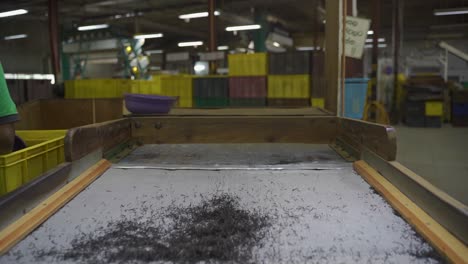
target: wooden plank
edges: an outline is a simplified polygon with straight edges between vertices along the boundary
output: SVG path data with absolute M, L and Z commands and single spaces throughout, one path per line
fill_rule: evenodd
M 341 33 L 342 13 L 340 12 L 341 8 L 341 0 L 326 0 L 326 9 L 325 40 L 326 47 L 325 48 L 325 78 L 326 82 L 325 99 L 325 108 L 333 113 L 337 113 L 338 94 L 339 84 L 341 77 L 340 75 L 341 65 L 340 55 L 341 49 L 340 45 Z
M 102 122 L 110 121 L 112 120 L 121 119 L 123 115 L 122 116 L 123 99 L 119 98 L 115 99 L 95 99 L 96 115 L 95 119 L 97 123 Z
M 372 186 L 385 197 L 385 198 L 392 206 L 396 210 L 426 239 L 443 255 L 445 256 L 454 263 L 468 263 L 468 249 L 464 243 L 459 240 L 419 207 L 368 164 L 364 161 L 361 160 L 354 163 L 354 169 Z
M 43 129 L 47 130 L 58 129 L 67 129 L 87 125 L 93 123 L 93 108 L 92 99 L 46 99 L 29 102 L 18 107 L 18 111 L 21 119 L 16 125 L 17 129 L 27 130 L 32 129 Z M 96 122 L 103 122 L 122 118 L 122 99 L 118 98 L 114 99 L 95 99 L 95 118 Z
M 102 146 L 101 139 L 98 135 L 98 128 L 94 125 L 84 126 L 70 129 L 67 132 L 64 142 L 65 159 L 68 163 L 79 159 L 96 150 L 100 149 Z
M 96 164 L 52 195 L 39 205 L 12 224 L 0 232 L 0 255 L 2 255 L 50 217 L 68 202 L 77 195 L 102 174 L 111 166 L 111 163 L 106 160 L 102 160 Z
M 42 129 L 41 102 L 40 100 L 34 100 L 21 105 L 17 107 L 17 110 L 21 120 L 14 124 L 17 130 L 30 130 L 34 129 L 37 130 Z
M 468 207 L 455 199 L 436 187 L 420 176 L 406 168 L 398 162 L 389 162 L 369 151 L 365 151 L 361 157 L 365 161 L 396 187 L 404 194 L 433 218 L 458 238 L 466 244 L 468 244 Z
M 62 163 L 55 168 L 47 172 L 10 193 L 1 197 L 0 198 L 0 212 L 2 212 L 2 216 L 0 219 L 0 227 L 5 226 L 10 223 L 23 213 L 28 208 L 32 208 L 37 200 L 37 198 L 45 195 L 55 188 L 65 184 L 68 179 L 68 176 L 71 170 L 71 163 Z
M 132 118 L 133 128 L 132 134 L 135 139 L 141 143 L 146 144 L 175 143 L 269 143 L 275 142 L 294 143 L 307 143 L 328 144 L 333 140 L 336 134 L 336 117 L 248 117 L 242 116 L 238 117 L 230 116 L 218 117 L 214 116 L 210 117 L 204 117 L 144 117 Z
M 390 126 L 377 124 L 354 119 L 340 118 L 338 124 L 338 134 L 337 139 L 343 141 L 348 145 L 345 147 L 350 147 L 354 149 L 353 152 L 359 153 L 360 156 L 356 158 L 361 160 L 361 156 L 365 148 L 377 154 L 386 160 L 391 161 L 396 160 L 396 133 L 394 128 Z
M 97 124 L 99 137 L 100 137 L 102 141 L 102 145 L 104 153 L 118 145 L 125 142 L 129 141 L 132 137 L 132 130 L 131 123 L 129 119 L 117 119 L 119 120 L 110 121 Z
M 316 116 L 333 115 L 328 111 L 323 109 L 311 107 L 305 108 L 233 108 L 211 109 L 199 109 L 193 108 L 189 109 L 185 108 L 174 108 L 169 112 L 169 116 Z M 144 115 L 132 115 L 128 110 L 124 109 L 123 114 L 129 116 L 146 116 Z M 158 116 L 156 115 L 145 115 L 148 116 Z M 159 115 L 162 116 L 166 116 L 168 115 Z
M 65 140 L 65 157 L 67 161 L 72 161 L 77 160 L 96 150 L 101 149 L 105 152 L 120 144 L 130 140 L 132 135 L 131 123 L 129 119 L 119 119 L 117 120 L 111 121 L 90 125 L 83 126 L 71 129 L 67 133 Z
M 41 117 L 42 127 L 45 129 L 67 129 L 82 126 L 87 124 L 91 124 L 93 120 L 92 115 L 92 105 L 91 100 L 87 99 L 53 99 L 49 100 L 41 100 Z

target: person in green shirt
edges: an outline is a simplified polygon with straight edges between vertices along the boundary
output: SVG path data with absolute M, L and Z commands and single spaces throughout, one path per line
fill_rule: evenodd
M 15 132 L 14 123 L 19 120 L 18 112 L 15 105 L 10 96 L 9 92 L 4 75 L 3 67 L 0 62 L 0 155 L 7 154 L 12 152 L 14 144 L 15 136 Z

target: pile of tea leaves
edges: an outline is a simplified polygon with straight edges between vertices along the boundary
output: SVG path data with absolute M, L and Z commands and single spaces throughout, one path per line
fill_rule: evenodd
M 38 257 L 52 257 L 64 260 L 92 263 L 104 263 L 153 262 L 164 261 L 179 263 L 213 262 L 248 263 L 253 262 L 252 255 L 253 248 L 261 245 L 261 240 L 265 235 L 270 224 L 269 218 L 257 210 L 247 210 L 242 208 L 239 202 L 239 197 L 221 193 L 202 200 L 199 204 L 185 207 L 172 205 L 163 211 L 152 211 L 151 207 L 132 208 L 133 214 L 124 214 L 120 219 L 110 222 L 104 227 L 90 233 L 82 233 L 71 241 L 71 247 L 64 249 L 55 249 L 45 252 L 37 252 Z

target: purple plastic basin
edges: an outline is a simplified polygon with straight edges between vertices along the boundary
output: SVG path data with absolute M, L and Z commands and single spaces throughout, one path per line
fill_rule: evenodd
M 176 99 L 175 97 L 164 96 L 156 95 L 132 94 L 125 94 L 124 98 L 125 98 L 126 107 L 131 113 L 136 114 L 167 114 L 175 103 Z

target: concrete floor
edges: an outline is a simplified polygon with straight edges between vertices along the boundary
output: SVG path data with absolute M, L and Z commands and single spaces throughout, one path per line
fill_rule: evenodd
M 395 126 L 397 133 L 397 143 L 398 147 L 397 156 L 397 160 L 404 165 L 463 203 L 468 205 L 468 128 L 456 128 L 449 125 L 445 125 L 441 128 L 412 128 L 404 126 Z

